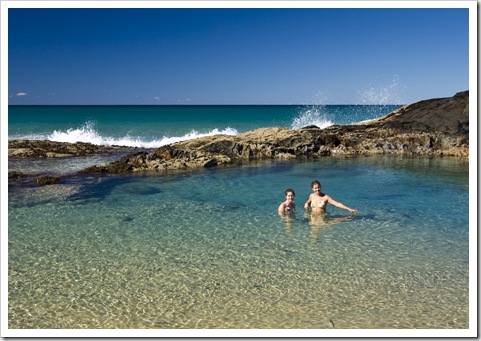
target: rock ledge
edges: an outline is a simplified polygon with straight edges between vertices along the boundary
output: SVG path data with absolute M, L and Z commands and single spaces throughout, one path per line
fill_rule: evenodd
M 469 157 L 469 92 L 465 91 L 449 98 L 433 99 L 419 102 L 405 106 L 385 116 L 375 120 L 353 125 L 336 125 L 321 129 L 316 126 L 310 126 L 294 130 L 279 127 L 263 128 L 232 136 L 220 135 L 205 137 L 164 146 L 150 153 L 142 152 L 131 155 L 106 165 L 99 165 L 87 168 L 81 173 L 123 173 L 144 170 L 164 170 L 212 167 L 231 164 L 240 161 L 266 159 L 291 159 L 301 157 L 318 157 L 332 155 L 361 155 L 394 154 L 404 155 Z

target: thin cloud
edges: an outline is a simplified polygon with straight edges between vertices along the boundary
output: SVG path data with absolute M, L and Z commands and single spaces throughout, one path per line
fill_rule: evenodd
M 25 96 L 28 94 L 25 92 L 20 92 L 16 94 L 16 96 L 21 97 L 21 96 Z

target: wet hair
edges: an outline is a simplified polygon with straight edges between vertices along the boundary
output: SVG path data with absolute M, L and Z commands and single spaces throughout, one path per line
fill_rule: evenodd
M 311 184 L 311 189 L 316 183 L 320 188 L 321 186 L 321 184 L 318 180 L 314 180 Z
M 291 192 L 292 192 L 295 197 L 295 193 L 293 189 L 289 188 L 288 187 L 285 191 L 285 193 L 286 197 L 288 193 Z

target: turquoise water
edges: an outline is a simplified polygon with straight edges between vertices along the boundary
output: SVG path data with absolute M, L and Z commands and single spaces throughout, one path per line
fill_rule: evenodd
M 399 107 L 390 105 L 338 105 L 316 106 L 238 106 L 221 105 L 217 106 L 9 106 L 8 139 L 45 139 L 63 142 L 75 142 L 79 141 L 105 145 L 115 144 L 151 148 L 156 148 L 166 144 L 201 136 L 223 133 L 232 135 L 263 127 L 274 127 L 299 128 L 313 124 L 323 128 L 332 124 L 347 124 L 380 117 Z
M 127 175 L 79 176 L 75 172 L 91 165 L 114 160 L 110 155 L 61 159 L 9 159 L 9 169 L 34 173 L 48 172 L 65 176 L 58 185 L 40 187 L 9 184 L 8 196 L 8 329 L 15 329 L 220 329 L 469 329 L 469 165 L 467 160 L 385 156 L 359 157 L 327 157 L 309 160 L 255 162 L 241 166 L 166 173 L 139 173 Z M 139 137 L 142 143 L 159 142 L 166 135 L 180 137 L 193 129 L 200 132 L 202 124 L 207 124 L 206 130 L 233 128 L 239 133 L 248 128 L 248 118 L 201 119 L 204 106 L 193 113 L 186 130 L 173 133 L 186 123 L 176 115 L 164 123 L 166 133 L 156 129 L 162 125 L 158 117 L 149 123 L 140 107 L 136 122 L 150 132 Z M 368 119 L 372 113 L 366 106 L 356 116 L 352 111 L 283 107 L 233 109 L 251 118 L 257 117 L 256 126 L 271 126 L 278 119 L 288 126 L 295 122 L 323 117 L 332 124 L 357 116 L 356 121 Z M 44 107 L 9 116 L 9 138 L 27 134 L 50 136 L 57 129 L 73 139 L 75 128 L 88 120 L 83 113 L 72 116 L 39 114 L 36 110 L 52 110 Z M 310 184 L 315 178 L 321 182 L 323 191 L 335 199 L 360 212 L 354 216 L 329 204 L 330 220 L 313 220 L 301 208 L 311 191 Z M 110 107 L 97 116 L 93 131 L 104 141 L 125 138 L 123 127 L 132 126 L 123 106 L 114 118 Z M 287 220 L 278 216 L 277 209 L 288 186 L 295 190 L 298 211 Z

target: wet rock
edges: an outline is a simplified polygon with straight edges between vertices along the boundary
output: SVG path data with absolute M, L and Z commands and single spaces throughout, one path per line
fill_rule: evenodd
M 17 171 L 9 171 L 8 174 L 8 179 L 18 179 L 28 177 L 28 175 L 24 173 Z
M 55 184 L 59 183 L 60 179 L 59 177 L 51 176 L 39 176 L 34 179 L 34 181 L 38 186 L 42 186 Z
M 146 152 L 139 152 L 141 153 L 134 154 L 130 156 L 126 156 L 113 163 L 96 165 L 87 168 L 79 172 L 80 173 L 90 174 L 95 173 L 127 173 L 135 170 L 135 168 L 139 168 L 138 166 L 136 167 L 136 163 L 142 164 L 144 159 L 147 154 Z

